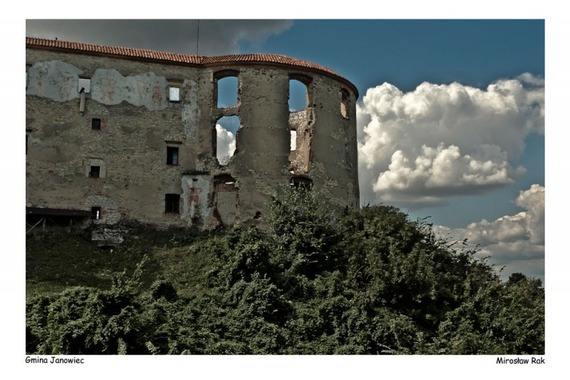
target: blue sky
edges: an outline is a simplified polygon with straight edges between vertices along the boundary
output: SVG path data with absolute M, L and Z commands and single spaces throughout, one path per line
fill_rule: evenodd
M 260 52 L 282 54 L 315 62 L 331 68 L 354 83 L 359 90 L 358 117 L 361 200 L 363 204 L 392 204 L 407 212 L 411 219 L 429 217 L 437 232 L 450 239 L 468 238 L 482 248 L 481 255 L 491 255 L 497 267 L 507 265 L 503 276 L 518 271 L 544 280 L 544 144 L 545 21 L 540 19 L 510 20 L 503 19 L 487 20 L 305 20 L 201 20 L 198 45 L 196 38 L 198 22 L 194 20 L 27 21 L 25 34 L 39 37 L 189 53 L 193 54 L 214 55 Z M 389 113 L 399 108 L 397 117 Z M 224 141 L 232 145 L 226 132 Z
M 287 30 L 266 40 L 263 44 L 240 43 L 240 52 L 264 51 L 285 54 L 317 62 L 330 67 L 353 82 L 359 88 L 361 105 L 368 90 L 387 82 L 404 93 L 412 93 L 424 81 L 434 85 L 448 85 L 454 82 L 483 90 L 500 80 L 513 80 L 526 72 L 539 79 L 545 79 L 545 20 L 298 20 Z M 491 255 L 497 267 L 506 265 L 503 277 L 517 270 L 544 279 L 544 241 L 537 237 L 541 233 L 532 229 L 544 229 L 544 216 L 536 215 L 516 202 L 521 192 L 529 191 L 533 184 L 544 187 L 544 118 L 538 117 L 535 121 L 538 125 L 522 135 L 515 132 L 522 119 L 505 120 L 488 115 L 465 123 L 466 127 L 478 129 L 480 122 L 497 124 L 492 128 L 482 128 L 482 133 L 496 133 L 507 146 L 511 134 L 513 145 L 524 143 L 524 148 L 516 150 L 499 144 L 501 151 L 511 154 L 505 159 L 514 169 L 523 168 L 522 173 L 510 175 L 508 179 L 493 186 L 465 186 L 459 190 L 449 189 L 447 196 L 440 197 L 437 202 L 421 204 L 382 197 L 382 191 L 375 192 L 375 198 L 368 190 L 370 183 L 363 183 L 362 178 L 371 173 L 361 165 L 361 194 L 363 203 L 380 203 L 395 204 L 408 213 L 412 219 L 427 217 L 443 235 L 451 238 L 468 236 L 472 242 L 482 247 L 481 255 Z M 442 137 L 441 144 L 451 144 L 459 139 L 467 146 L 467 140 L 461 140 L 461 130 L 456 130 L 457 135 L 451 143 Z M 375 168 L 371 181 L 375 180 L 378 174 L 388 169 L 385 165 Z M 487 144 L 494 142 L 492 134 L 483 142 Z M 413 141 L 414 126 L 407 129 Z M 407 158 L 417 158 L 417 152 Z M 416 149 L 423 142 L 417 140 Z M 394 143 L 393 150 L 401 147 Z M 418 140 L 424 135 L 418 132 Z
M 387 82 L 405 92 L 412 91 L 423 82 L 442 84 L 457 83 L 482 88 L 500 79 L 513 78 L 526 72 L 544 78 L 545 58 L 544 20 L 302 20 L 294 22 L 291 28 L 280 34 L 270 38 L 262 44 L 240 43 L 240 52 L 264 51 L 289 55 L 321 63 L 333 69 L 353 82 L 360 91 L 360 101 L 368 89 Z M 512 200 L 518 195 L 519 187 L 527 188 L 533 183 L 544 185 L 544 137 L 539 134 L 529 134 L 526 143 L 530 145 L 516 162 L 526 167 L 528 171 L 517 185 L 495 191 L 484 198 L 478 198 L 483 202 L 496 204 L 491 208 L 481 208 L 476 199 L 464 197 L 449 199 L 454 207 L 442 208 L 430 208 L 417 213 L 417 215 L 431 215 L 435 222 L 457 227 L 476 219 L 498 217 L 513 210 Z M 458 214 L 457 207 L 462 207 L 467 210 Z

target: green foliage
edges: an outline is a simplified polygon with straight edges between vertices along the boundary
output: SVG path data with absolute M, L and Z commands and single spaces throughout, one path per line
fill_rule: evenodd
M 48 292 L 56 293 L 71 287 L 81 286 L 108 289 L 112 287 L 113 278 L 125 269 L 133 271 L 136 265 L 149 253 L 151 244 L 166 244 L 172 237 L 165 231 L 149 231 L 143 234 L 136 235 L 137 239 L 130 239 L 119 248 L 115 248 L 112 252 L 107 248 L 99 248 L 90 241 L 90 235 L 69 233 L 61 231 L 52 231 L 48 233 L 41 233 L 31 236 L 27 236 L 26 245 L 26 290 L 28 296 L 40 295 Z M 141 279 L 147 286 L 155 280 L 154 275 L 158 270 L 158 263 L 150 255 L 145 265 L 146 270 Z
M 173 255 L 188 258 L 179 262 L 169 280 L 157 279 L 149 285 L 143 267 L 148 260 L 137 266 L 129 276 L 124 273 L 115 277 L 110 289 L 76 287 L 57 294 L 32 297 L 27 302 L 27 349 L 28 353 L 95 354 L 544 354 L 544 290 L 540 281 L 516 273 L 507 283 L 501 282 L 491 267 L 479 259 L 463 244 L 437 240 L 426 221 L 409 221 L 406 215 L 394 207 L 377 206 L 341 213 L 319 203 L 312 192 L 293 191 L 270 206 L 264 227 L 246 226 L 176 246 Z

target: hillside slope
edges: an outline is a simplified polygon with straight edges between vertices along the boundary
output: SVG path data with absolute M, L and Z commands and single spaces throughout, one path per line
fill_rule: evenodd
M 181 354 L 544 354 L 544 290 L 540 281 L 517 274 L 506 283 L 501 282 L 491 266 L 474 258 L 474 253 L 458 243 L 437 240 L 425 221 L 409 221 L 406 215 L 394 207 L 376 206 L 341 213 L 319 203 L 310 192 L 294 191 L 272 204 L 264 215 L 265 227 L 243 226 L 209 235 L 171 231 L 142 230 L 132 235 L 123 247 L 111 253 L 98 250 L 81 237 L 48 237 L 28 244 L 27 351 L 40 354 Z

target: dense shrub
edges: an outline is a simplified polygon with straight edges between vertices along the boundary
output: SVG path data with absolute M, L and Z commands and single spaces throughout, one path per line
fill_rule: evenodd
M 110 290 L 80 287 L 68 289 L 60 294 L 30 298 L 27 304 L 27 352 L 42 354 L 402 354 L 544 354 L 544 290 L 540 281 L 518 274 L 511 276 L 508 282 L 501 282 L 492 267 L 474 257 L 474 252 L 463 245 L 437 240 L 426 221 L 410 221 L 405 214 L 393 207 L 377 206 L 342 212 L 319 204 L 312 192 L 293 191 L 286 197 L 273 203 L 268 210 L 264 227 L 239 227 L 186 245 L 189 267 L 193 257 L 209 257 L 209 263 L 200 267 L 205 273 L 202 287 L 179 289 L 186 279 L 158 280 L 145 288 L 139 280 L 142 266 L 131 276 L 118 276 Z

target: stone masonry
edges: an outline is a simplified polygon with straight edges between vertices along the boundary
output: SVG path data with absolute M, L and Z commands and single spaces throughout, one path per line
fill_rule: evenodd
M 209 57 L 27 38 L 26 63 L 26 153 L 27 207 L 90 211 L 95 224 L 111 226 L 123 220 L 134 220 L 162 227 L 195 225 L 201 228 L 212 228 L 260 219 L 267 200 L 288 186 L 307 186 L 339 207 L 359 207 L 359 193 L 357 171 L 356 111 L 357 90 L 353 84 L 328 68 L 309 62 L 273 54 L 256 54 Z M 238 116 L 235 153 L 226 165 L 216 159 L 217 147 L 216 124 L 224 116 Z M 227 77 L 237 78 L 237 104 L 218 108 L 218 82 Z M 289 87 L 292 80 L 301 81 L 307 88 L 307 106 L 303 111 L 289 112 Z

